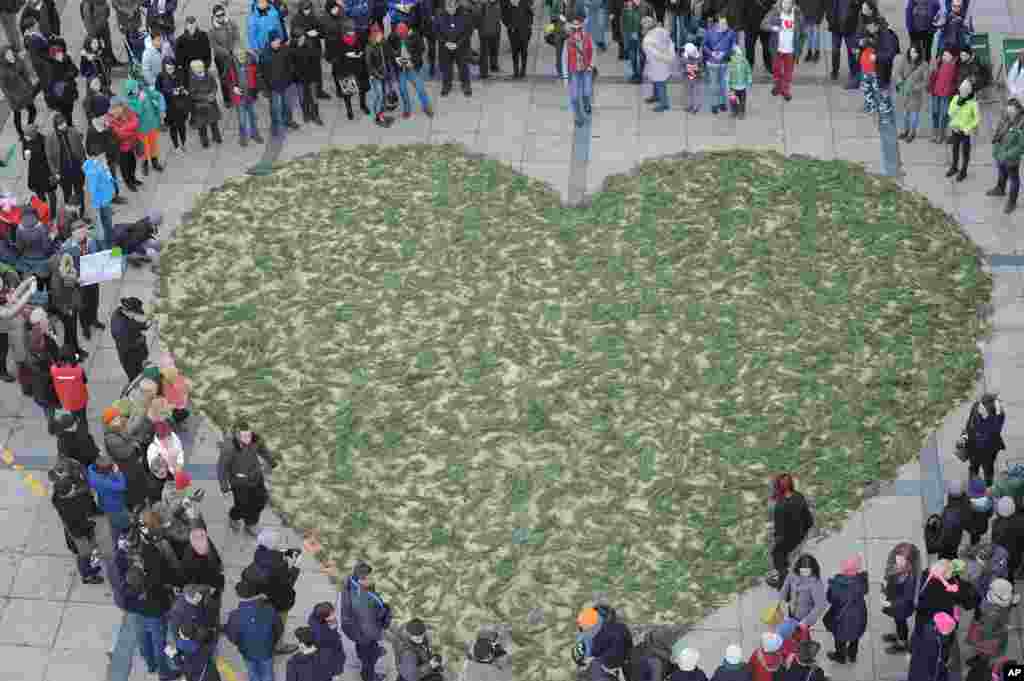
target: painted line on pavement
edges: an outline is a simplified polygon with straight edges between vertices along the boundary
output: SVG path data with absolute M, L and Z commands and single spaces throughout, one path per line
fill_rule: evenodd
M 26 469 L 33 467 L 27 465 L 22 459 L 16 463 L 15 455 L 10 448 L 5 448 L 0 456 L 3 462 L 14 470 L 20 473 L 22 483 L 27 486 L 32 493 L 39 497 L 45 497 L 47 493 L 46 485 L 38 479 L 30 472 Z

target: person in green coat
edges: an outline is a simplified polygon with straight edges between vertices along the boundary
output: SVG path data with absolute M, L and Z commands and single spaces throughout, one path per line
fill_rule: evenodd
M 727 79 L 728 95 L 732 108 L 732 115 L 740 119 L 745 118 L 747 93 L 752 86 L 752 70 L 750 65 L 747 61 L 743 47 L 737 43 L 734 47 L 728 65 Z
M 151 162 L 154 170 L 163 172 L 164 168 L 159 161 L 159 146 L 160 124 L 166 109 L 166 103 L 162 94 L 153 87 L 130 78 L 123 85 L 123 96 L 128 106 L 139 118 L 138 132 L 143 145 L 143 174 L 148 176 Z
M 1009 214 L 1015 210 L 1019 194 L 1021 178 L 1021 160 L 1024 155 L 1024 104 L 1018 99 L 1010 98 L 1007 103 L 1006 111 L 993 136 L 993 155 L 997 163 L 998 177 L 996 186 L 985 194 L 997 197 L 1008 196 L 1004 213 Z M 1010 191 L 1007 196 L 1007 183 Z

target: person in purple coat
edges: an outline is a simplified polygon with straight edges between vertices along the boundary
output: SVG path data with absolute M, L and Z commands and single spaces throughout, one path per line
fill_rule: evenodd
M 323 602 L 315 605 L 308 619 L 308 624 L 313 636 L 313 643 L 317 648 L 323 664 L 330 672 L 332 676 L 342 674 L 346 658 L 339 628 L 337 613 L 334 605 L 328 602 Z
M 993 487 L 995 462 L 997 454 L 1006 448 L 1001 432 L 1005 424 L 1005 414 L 1001 402 L 995 394 L 986 393 L 972 408 L 961 438 L 965 440 L 969 463 L 969 478 L 977 477 L 979 469 L 983 470 L 987 487 Z

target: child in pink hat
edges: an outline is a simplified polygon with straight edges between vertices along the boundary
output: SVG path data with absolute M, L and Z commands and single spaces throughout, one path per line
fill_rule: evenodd
M 835 651 L 827 654 L 828 658 L 837 664 L 856 663 L 859 641 L 866 631 L 868 616 L 866 598 L 869 590 L 867 572 L 863 570 L 863 556 L 858 556 L 842 561 L 840 572 L 829 580 L 826 597 L 830 607 L 822 622 L 835 639 Z

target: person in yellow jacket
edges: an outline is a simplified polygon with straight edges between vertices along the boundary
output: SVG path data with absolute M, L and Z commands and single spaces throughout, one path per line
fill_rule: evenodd
M 951 177 L 955 175 L 958 182 L 965 180 L 970 159 L 971 143 L 971 135 L 977 130 L 980 120 L 978 104 L 974 95 L 972 84 L 969 79 L 965 79 L 959 86 L 958 95 L 952 98 L 949 105 L 949 125 L 952 135 L 951 143 L 953 147 L 951 168 L 946 172 L 946 177 Z M 961 149 L 964 163 L 960 167 Z

